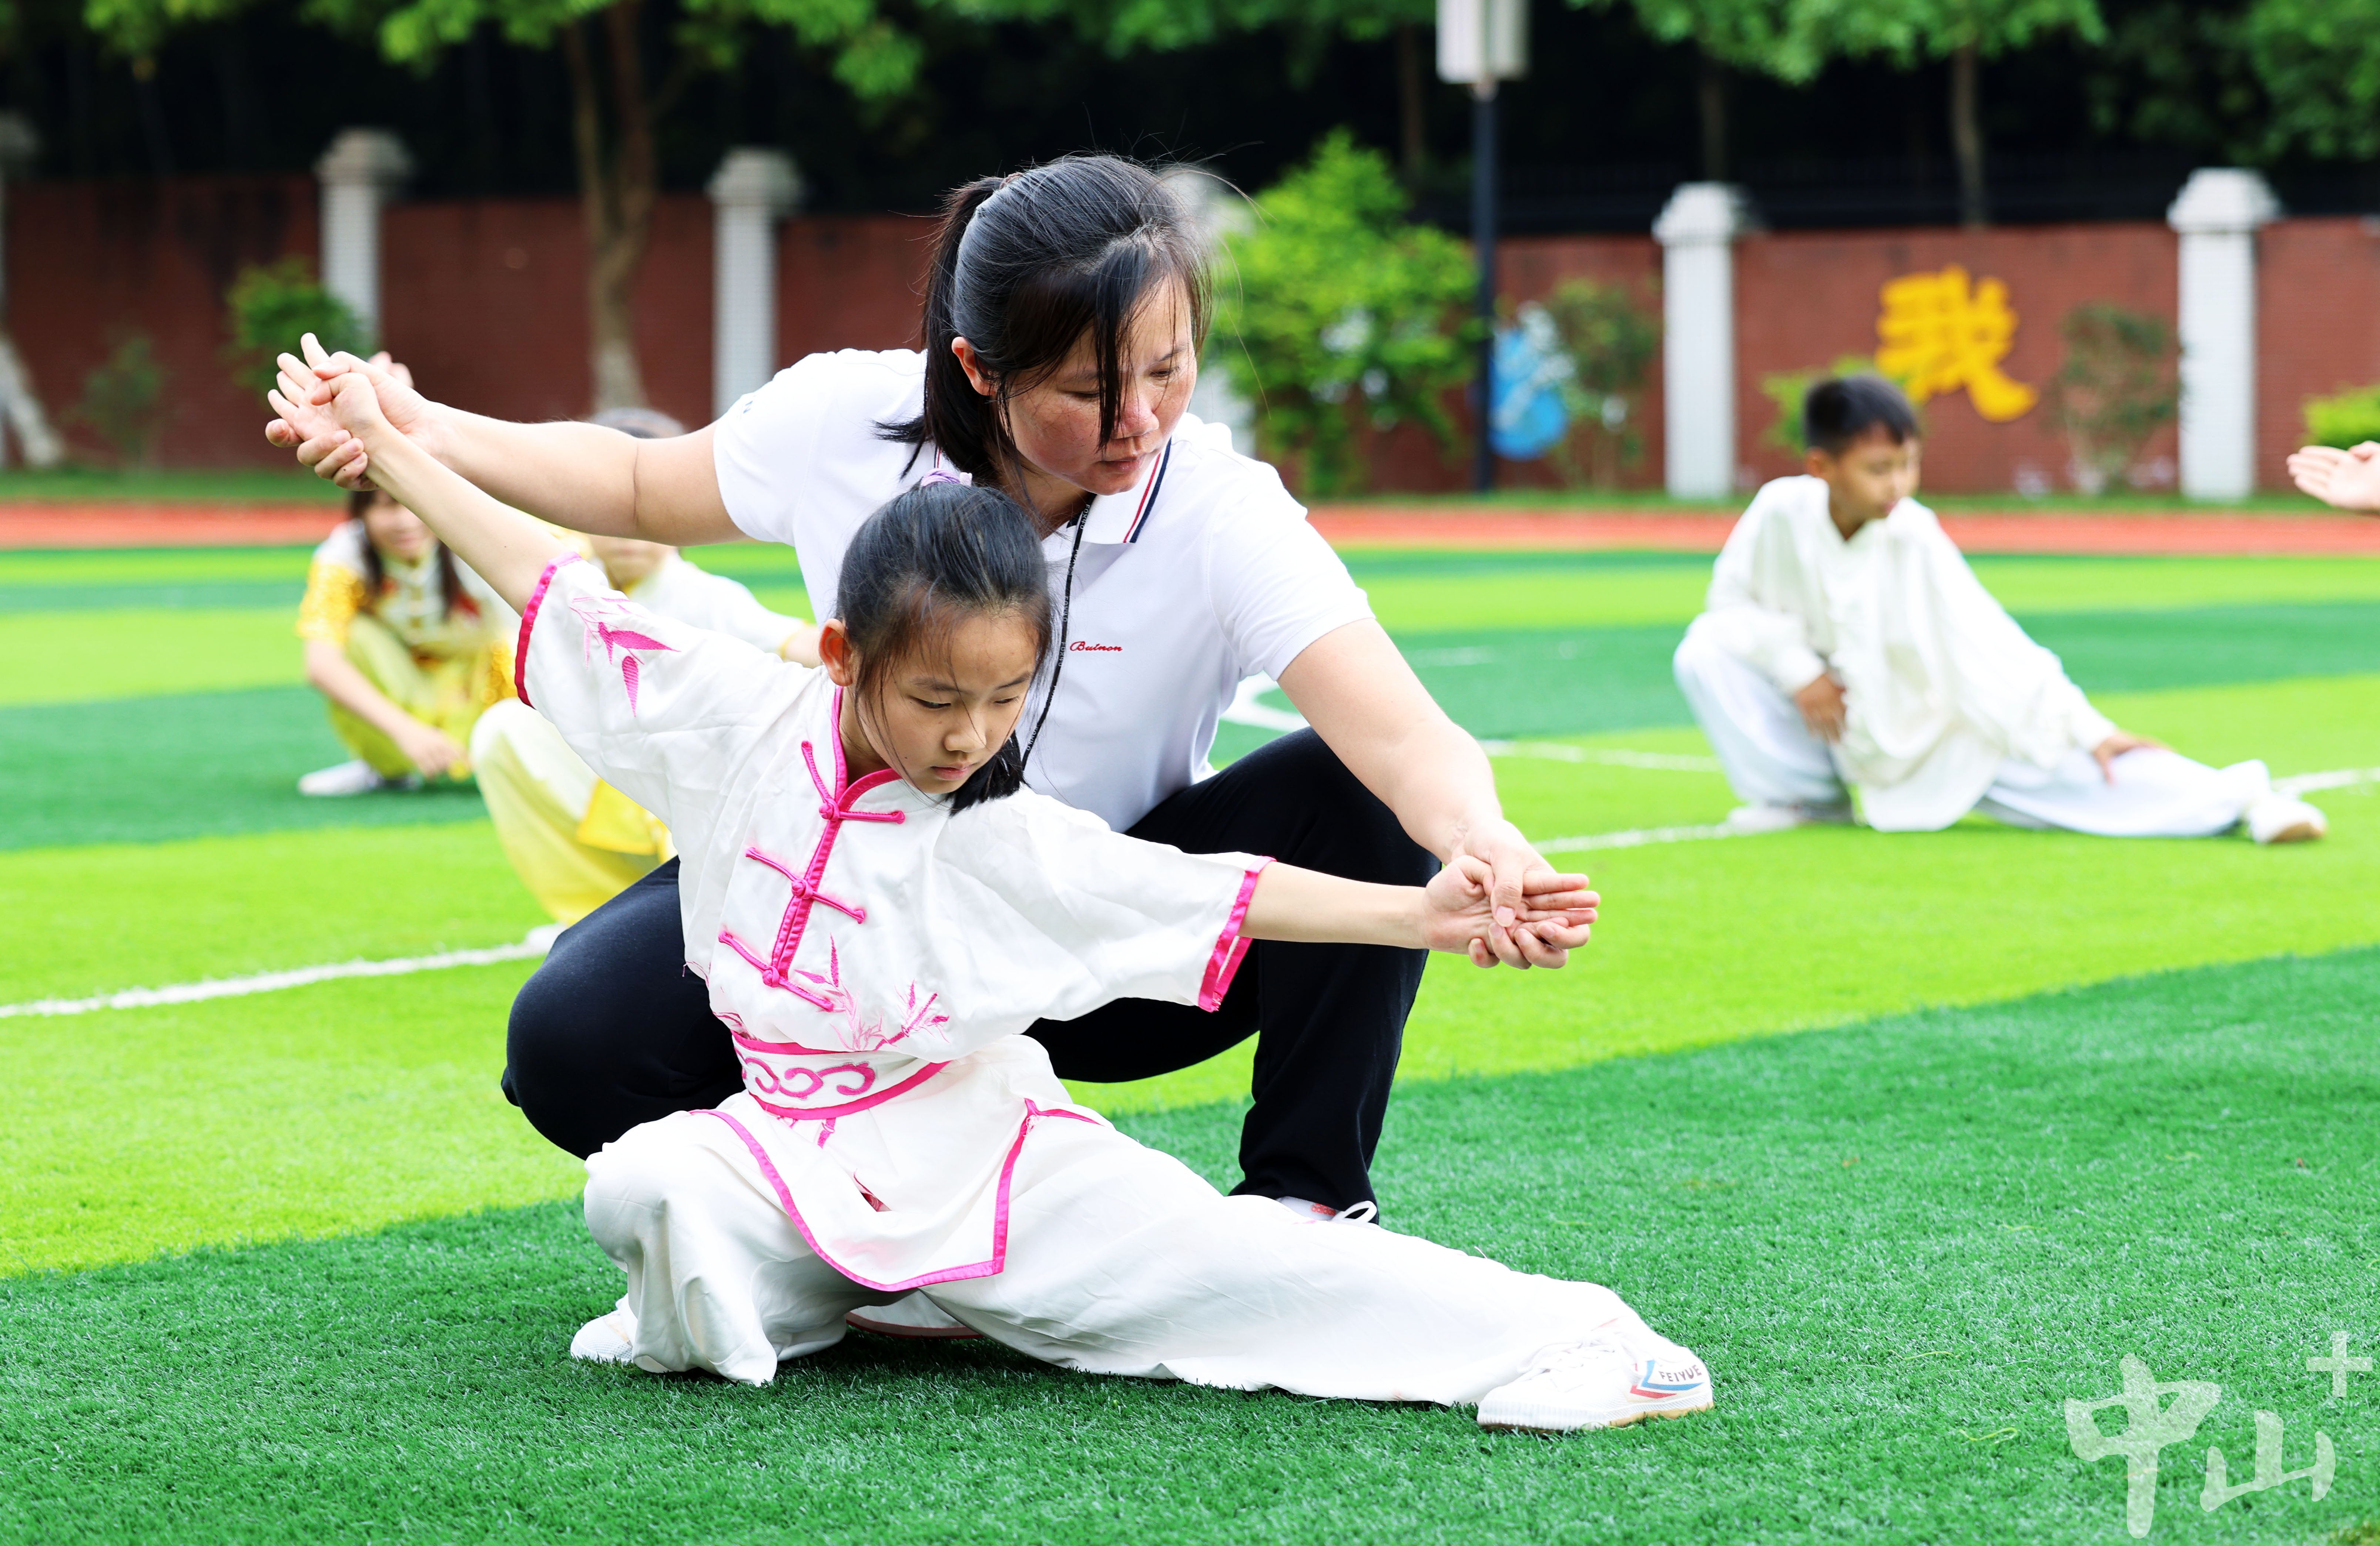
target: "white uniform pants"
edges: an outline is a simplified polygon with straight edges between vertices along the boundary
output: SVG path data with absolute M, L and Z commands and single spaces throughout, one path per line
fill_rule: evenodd
M 2195 837 L 2220 834 L 2236 825 L 2251 804 L 2270 791 L 2265 764 L 2254 761 L 2218 770 L 2166 749 L 2136 749 L 2116 760 L 2112 785 L 2088 749 L 2077 749 L 2050 770 L 2014 758 L 2004 761 L 1975 810 L 2022 828 L 2068 830 L 2103 836 Z M 1823 805 L 1845 802 L 1851 797 L 1827 744 L 1811 731 L 1791 698 L 1757 671 L 1708 639 L 1689 636 L 1673 659 L 1676 678 L 1738 797 L 1755 805 Z
M 1654 1352 L 1645 1324 L 1609 1288 L 1516 1272 L 1495 1262 L 1374 1226 L 1306 1223 L 1268 1199 L 1223 1196 L 1176 1161 L 1100 1125 L 1054 1119 L 1035 1125 L 1014 1172 L 1005 1269 L 995 1275 L 932 1286 L 933 1302 L 987 1336 L 1053 1364 L 1089 1372 L 1180 1379 L 1205 1385 L 1376 1400 L 1468 1403 L 1516 1377 L 1536 1350 L 1608 1329 L 1639 1357 Z M 779 1362 L 839 1342 L 846 1311 L 903 1297 L 846 1280 L 810 1252 L 736 1135 L 710 1116 L 681 1114 L 639 1126 L 588 1160 L 587 1220 L 598 1244 L 629 1274 L 621 1319 L 633 1321 L 634 1361 L 652 1372 L 700 1368 L 754 1385 L 770 1382 Z

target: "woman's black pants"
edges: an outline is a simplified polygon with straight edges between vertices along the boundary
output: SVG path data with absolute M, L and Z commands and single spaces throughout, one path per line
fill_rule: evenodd
M 1029 1033 L 1044 1044 L 1060 1077 L 1099 1082 L 1136 1079 L 1186 1068 L 1256 1034 L 1252 1105 L 1243 1127 L 1239 1192 L 1347 1206 L 1373 1199 L 1368 1175 L 1409 1013 L 1420 985 L 1426 953 L 1384 947 L 1255 942 L 1217 1011 L 1144 1000 L 1120 1000 L 1075 1021 L 1039 1021 Z M 504 1090 L 543 1137 L 582 1157 L 639 1124 L 680 1110 L 712 1106 L 742 1087 L 728 1033 L 709 1010 L 706 984 L 683 968 L 676 862 L 662 865 L 565 933 L 517 997 L 510 1019 Z M 1130 830 L 1134 835 L 1196 852 L 1243 851 L 1364 882 L 1422 884 L 1438 866 L 1311 730 L 1281 737 L 1161 803 Z

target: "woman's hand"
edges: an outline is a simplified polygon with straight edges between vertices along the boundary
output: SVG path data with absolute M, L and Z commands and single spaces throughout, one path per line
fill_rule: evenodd
M 400 749 L 426 777 L 434 778 L 446 773 L 459 766 L 467 755 L 464 746 L 437 727 L 408 718 L 404 726 L 394 729 L 392 736 Z
M 1502 961 L 1524 968 L 1534 965 L 1553 968 L 1566 965 L 1568 950 L 1585 943 L 1597 914 L 1599 896 L 1586 888 L 1587 876 L 1554 873 L 1548 866 L 1535 876 L 1538 888 L 1503 922 L 1494 903 L 1493 869 L 1482 858 L 1457 854 L 1422 891 L 1420 932 L 1427 949 L 1463 952 L 1479 967 L 1491 968 Z
M 378 397 L 381 415 L 390 427 L 438 456 L 438 408 L 414 388 L 409 370 L 382 352 L 367 360 L 344 352 L 333 356 L 310 332 L 301 339 L 304 359 L 285 353 L 278 357 L 278 386 L 267 397 L 279 416 L 266 425 L 266 439 L 276 446 L 295 450 L 301 464 L 346 490 L 368 486 L 369 456 L 331 407 L 339 379 L 351 373 L 363 376 Z
M 1497 929 L 1485 937 L 1486 959 L 1475 948 L 1472 958 L 1479 965 L 1560 967 L 1570 951 L 1586 943 L 1597 897 L 1584 889 L 1586 877 L 1560 874 L 1534 850 L 1516 826 L 1499 815 L 1465 824 L 1449 858 L 1449 868 L 1466 856 L 1485 863 L 1492 873 L 1491 898 Z M 1586 917 L 1576 922 L 1560 922 L 1560 917 L 1583 906 Z

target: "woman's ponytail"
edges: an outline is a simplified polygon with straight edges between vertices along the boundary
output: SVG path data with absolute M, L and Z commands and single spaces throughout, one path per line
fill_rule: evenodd
M 920 344 L 925 356 L 922 409 L 915 419 L 879 424 L 884 439 L 937 449 L 943 463 L 988 482 L 1005 482 L 1017 459 L 1005 419 L 1007 399 L 1059 369 L 1087 335 L 1099 371 L 1103 440 L 1111 435 L 1122 394 L 1122 335 L 1148 295 L 1167 281 L 1179 285 L 1195 346 L 1203 343 L 1210 304 L 1204 251 L 1193 222 L 1164 181 L 1146 167 L 1113 156 L 1070 156 L 1009 177 L 979 178 L 954 190 L 945 205 L 926 278 Z M 980 394 L 953 352 L 952 340 L 966 336 L 983 371 L 999 382 L 993 396 Z

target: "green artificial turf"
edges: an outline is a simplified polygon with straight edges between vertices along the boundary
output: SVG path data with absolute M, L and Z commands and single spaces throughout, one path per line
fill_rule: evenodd
M 1043 1368 L 986 1343 L 898 1345 L 863 1336 L 788 1366 L 767 1390 L 568 1362 L 567 1338 L 618 1291 L 565 1204 L 446 1219 L 366 1235 L 0 1282 L 0 1535 L 39 1540 L 1145 1541 L 1912 1542 L 2122 1540 L 2122 1465 L 2074 1458 L 2062 1404 L 2115 1394 L 2119 1358 L 2141 1357 L 2159 1379 L 2216 1382 L 2222 1399 L 2191 1438 L 2164 1451 L 2158 1539 L 2310 1541 L 2373 1518 L 2380 1427 L 2370 1374 L 2338 1402 L 2303 1364 L 2340 1331 L 2369 1353 L 2380 1244 L 2380 1058 L 2368 1033 L 2380 958 L 2372 951 L 2199 971 L 1572 1072 L 1414 1088 L 1391 1107 L 1378 1177 L 1391 1225 L 1533 1270 L 1606 1282 L 1712 1364 L 1718 1410 L 1668 1424 L 1558 1439 L 1482 1434 L 1463 1413 L 1089 1378 Z M 2289 1467 L 2308 1464 L 2317 1427 L 2336 1444 L 2338 1486 L 2319 1503 L 2302 1480 L 2201 1512 L 2204 1449 L 2217 1443 L 2246 1478 L 2257 1409 L 2284 1420 Z M 1237 1109 L 1221 1105 L 1126 1125 L 1224 1180 Z
M 174 609 L 148 606 L 0 614 L 0 655 L 8 664 L 0 676 L 0 709 L 292 684 L 303 681 L 302 644 L 294 632 L 295 602 L 287 608 Z
M 10 1074 L 0 1089 L 0 1272 L 128 1260 L 194 1246 L 367 1229 L 393 1222 L 565 1195 L 578 1184 L 577 1164 L 537 1137 L 499 1092 L 506 1012 L 531 964 L 516 962 L 387 978 L 342 980 L 258 995 L 148 1009 L 0 1020 L 0 1056 Z
M 335 827 L 141 844 L 110 844 L 0 852 L 0 917 L 8 919 L 8 948 L 0 954 L 0 1004 L 91 995 L 346 961 L 413 956 L 514 942 L 547 918 L 515 876 L 486 819 L 373 827 Z M 60 1021 L 53 1034 L 73 1037 L 72 1022 Z
M 350 755 L 332 733 L 320 695 L 306 687 L 269 688 L 92 702 L 0 708 L 0 785 L 10 796 L 0 807 L 0 850 L 28 846 L 158 841 L 208 834 L 453 821 L 478 815 L 483 809 L 475 788 L 443 781 L 421 790 L 314 799 L 298 794 L 295 781 L 310 770 L 347 760 Z

